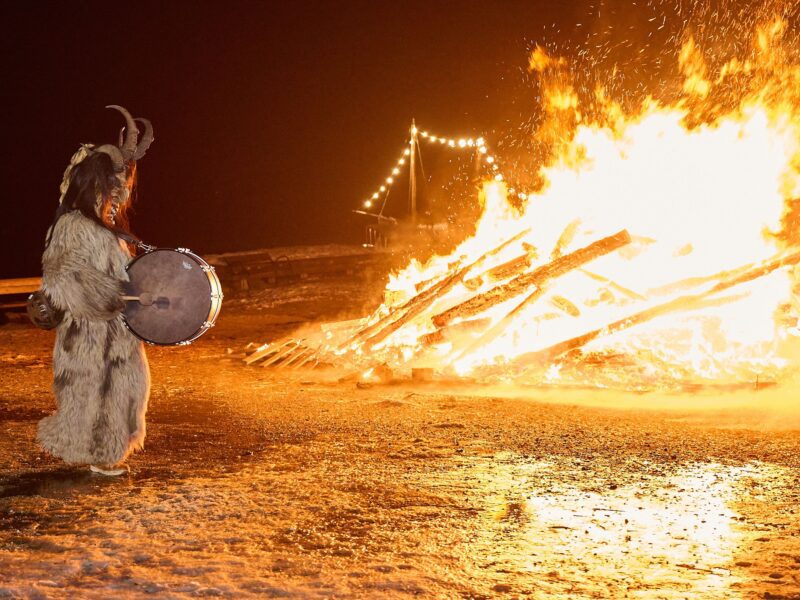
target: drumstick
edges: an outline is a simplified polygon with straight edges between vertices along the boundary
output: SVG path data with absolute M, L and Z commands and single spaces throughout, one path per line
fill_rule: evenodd
M 137 301 L 144 306 L 148 306 L 153 305 L 154 301 L 152 293 L 146 292 L 142 292 L 139 296 L 129 295 L 123 295 L 122 298 L 125 301 Z M 169 304 L 169 300 L 165 298 L 159 298 L 155 301 L 158 302 Z

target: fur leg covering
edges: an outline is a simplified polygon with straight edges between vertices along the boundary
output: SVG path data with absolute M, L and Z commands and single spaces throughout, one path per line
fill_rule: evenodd
M 145 435 L 145 416 L 149 392 L 149 372 L 143 344 L 129 332 L 122 321 L 120 292 L 127 276 L 124 268 L 130 257 L 113 234 L 78 213 L 68 213 L 56 223 L 50 244 L 43 257 L 43 289 L 57 307 L 65 310 L 65 317 L 57 329 L 53 358 L 54 376 L 53 389 L 58 411 L 40 421 L 37 439 L 47 451 L 69 463 L 90 464 L 118 464 L 133 450 L 142 447 Z

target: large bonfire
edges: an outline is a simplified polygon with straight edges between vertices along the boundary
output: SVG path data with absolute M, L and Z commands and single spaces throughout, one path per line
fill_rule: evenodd
M 648 388 L 693 382 L 746 382 L 773 380 L 786 373 L 798 315 L 793 304 L 794 267 L 800 262 L 796 216 L 800 185 L 800 67 L 787 47 L 785 22 L 777 19 L 757 29 L 748 53 L 711 69 L 690 36 L 685 39 L 679 57 L 683 83 L 679 96 L 668 103 L 649 96 L 632 111 L 614 101 L 606 88 L 596 87 L 590 109 L 583 109 L 563 59 L 556 59 L 537 46 L 530 56 L 530 68 L 541 80 L 545 118 L 537 136 L 547 139 L 552 154 L 536 174 L 537 186 L 522 207 L 508 202 L 505 182 L 488 180 L 481 189 L 483 212 L 474 233 L 447 256 L 437 256 L 423 264 L 413 262 L 390 279 L 385 302 L 355 334 L 328 347 L 338 356 L 366 370 L 381 363 L 394 368 L 429 367 L 446 374 L 529 382 L 570 383 Z

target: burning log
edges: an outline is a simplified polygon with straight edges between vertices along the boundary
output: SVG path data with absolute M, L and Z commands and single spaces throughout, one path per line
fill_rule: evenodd
M 471 343 L 463 350 L 457 356 L 463 356 L 467 355 L 476 349 L 489 343 L 501 334 L 522 309 L 538 299 L 544 292 L 544 288 L 538 287 L 527 296 L 499 321 L 492 327 Z
M 441 275 L 438 275 L 434 277 L 420 282 L 415 285 L 415 290 L 419 293 L 424 291 L 433 285 L 440 282 L 448 276 L 449 271 L 460 266 L 464 258 L 460 258 L 460 259 L 448 264 L 448 271 Z
M 467 318 L 478 314 L 493 306 L 523 293 L 533 286 L 541 287 L 544 283 L 579 267 L 599 257 L 610 253 L 628 244 L 631 238 L 625 229 L 613 235 L 594 242 L 585 247 L 568 254 L 561 256 L 529 273 L 518 276 L 507 283 L 493 288 L 483 294 L 476 296 L 433 317 L 433 322 L 439 329 L 457 318 Z M 533 300 L 534 292 L 523 304 Z
M 533 258 L 533 254 L 527 253 L 518 257 L 494 267 L 479 275 L 464 282 L 465 286 L 471 289 L 479 287 L 486 280 L 494 282 L 501 281 L 518 275 L 525 272 L 529 268 Z M 477 285 L 470 285 L 473 281 L 477 282 Z
M 478 258 L 472 263 L 460 269 L 454 274 L 444 279 L 411 299 L 401 307 L 391 312 L 383 318 L 359 331 L 356 335 L 345 343 L 345 347 L 355 342 L 368 338 L 368 343 L 372 345 L 377 344 L 406 323 L 420 314 L 430 306 L 440 297 L 448 292 L 465 278 L 470 271 L 487 259 L 497 254 L 510 245 L 529 233 L 531 229 L 526 229 Z
M 469 272 L 490 257 L 495 255 L 528 233 L 526 229 L 494 249 L 486 253 L 469 265 L 461 269 L 452 276 L 433 289 L 426 297 L 409 308 L 407 312 L 368 339 L 369 345 L 375 345 L 390 335 L 395 331 L 430 307 L 438 298 L 444 295 L 464 279 Z
M 419 338 L 419 342 L 425 345 L 439 344 L 460 335 L 471 333 L 485 329 L 492 321 L 488 318 L 481 318 L 462 322 L 436 330 Z
M 519 365 L 543 364 L 567 352 L 581 347 L 599 337 L 610 335 L 672 312 L 694 310 L 708 306 L 710 301 L 709 297 L 738 285 L 763 277 L 782 267 L 800 264 L 800 251 L 788 255 L 776 257 L 758 265 L 734 270 L 735 275 L 717 283 L 705 292 L 682 296 L 644 310 L 614 322 L 604 327 L 586 333 L 541 350 L 521 355 L 514 361 Z M 717 275 L 721 276 L 730 275 L 731 270 Z

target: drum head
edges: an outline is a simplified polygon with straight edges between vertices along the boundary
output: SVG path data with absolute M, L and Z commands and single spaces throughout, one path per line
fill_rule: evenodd
M 156 344 L 171 345 L 194 339 L 204 329 L 212 308 L 211 285 L 207 272 L 203 268 L 202 260 L 190 253 L 167 249 L 157 249 L 134 259 L 127 267 L 130 280 L 127 294 L 146 298 L 145 302 L 128 300 L 124 313 L 127 326 L 141 339 Z

